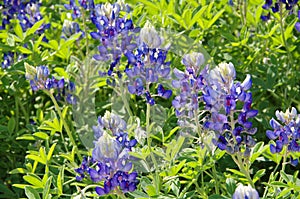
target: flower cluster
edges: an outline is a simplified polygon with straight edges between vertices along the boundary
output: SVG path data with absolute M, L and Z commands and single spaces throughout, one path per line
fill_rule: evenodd
M 198 116 L 199 104 L 201 100 L 200 91 L 201 93 L 206 84 L 205 81 L 205 76 L 207 76 L 208 70 L 208 66 L 204 67 L 201 71 L 201 66 L 203 66 L 205 62 L 204 55 L 201 53 L 193 53 L 183 56 L 182 62 L 185 66 L 185 72 L 181 71 L 175 68 L 173 72 L 178 80 L 173 80 L 172 84 L 174 88 L 180 88 L 180 94 L 173 99 L 172 104 L 175 109 L 175 111 L 178 121 L 179 126 L 184 127 L 190 126 L 198 122 Z M 199 129 L 194 129 L 194 127 L 192 131 L 199 131 Z M 197 121 L 190 122 L 194 120 Z
M 236 74 L 235 69 L 232 63 L 221 63 L 212 70 L 211 70 L 207 81 L 208 85 L 203 92 L 203 99 L 206 105 L 206 109 L 210 111 L 211 115 L 210 119 L 204 123 L 204 127 L 213 130 L 217 133 L 217 139 L 213 140 L 214 144 L 218 146 L 221 150 L 225 150 L 231 154 L 243 152 L 245 157 L 250 155 L 250 148 L 254 146 L 255 142 L 251 136 L 256 133 L 257 129 L 252 127 L 252 123 L 248 119 L 255 117 L 259 111 L 251 109 L 252 100 L 252 96 L 251 92 L 246 92 L 251 88 L 252 84 L 250 75 L 247 75 L 246 79 L 242 83 L 238 82 L 234 82 Z
M 39 10 L 40 4 L 39 6 L 38 0 L 31 0 L 27 2 L 14 0 L 4 0 L 2 5 L 0 4 L 1 17 L 2 21 L 2 25 L 0 25 L 0 30 L 5 29 L 7 25 L 9 25 L 10 24 L 12 19 L 18 19 L 21 27 L 24 33 L 28 28 L 30 28 L 38 21 L 42 20 L 43 18 Z M 7 52 L 9 53 L 4 53 L 3 57 L 2 68 L 7 68 L 12 65 L 14 60 L 14 56 L 18 57 L 18 60 L 24 57 L 26 55 L 16 55 L 12 52 Z M 47 29 L 50 27 L 50 23 L 48 24 L 43 24 L 36 32 L 37 34 L 41 34 Z M 43 41 L 47 41 L 46 37 L 43 37 Z
M 57 92 L 56 99 L 59 100 L 63 97 L 66 97 L 66 101 L 70 104 L 76 104 L 76 97 L 72 94 L 75 90 L 75 84 L 71 81 L 67 82 L 63 77 L 59 80 L 54 77 L 50 77 L 50 73 L 48 67 L 46 66 L 40 66 L 36 68 L 33 67 L 27 64 L 25 64 L 26 72 L 26 78 L 29 80 L 31 88 L 34 91 L 55 89 Z
M 98 117 L 98 125 L 93 127 L 96 141 L 94 141 L 95 146 L 92 152 L 92 159 L 84 158 L 80 168 L 74 170 L 80 175 L 75 178 L 80 181 L 87 177 L 89 177 L 95 184 L 103 180 L 104 184 L 102 187 L 98 186 L 95 190 L 98 195 L 103 195 L 108 194 L 116 189 L 120 190 L 124 193 L 134 191 L 139 181 L 137 179 L 137 172 L 131 171 L 133 167 L 129 153 L 138 142 L 134 139 L 130 140 L 126 132 L 126 123 L 118 116 L 107 112 L 104 117 Z
M 271 0 L 266 0 L 264 5 L 262 7 L 263 9 L 268 10 L 271 8 L 272 12 L 275 13 L 279 12 L 282 6 L 283 7 L 285 4 L 285 9 L 291 11 L 296 4 L 297 6 L 298 0 L 277 0 L 274 2 Z M 266 21 L 270 19 L 270 13 L 269 11 L 267 15 L 262 15 L 261 18 L 264 21 Z
M 245 185 L 240 184 L 236 189 L 232 197 L 232 199 L 259 199 L 259 195 L 257 191 L 258 190 L 256 190 L 249 185 L 247 186 L 243 186 Z
M 110 66 L 107 73 L 100 73 L 102 74 L 111 76 L 115 68 L 119 63 L 123 54 L 136 48 L 136 44 L 134 42 L 134 34 L 138 29 L 134 28 L 132 20 L 128 19 L 126 14 L 122 16 L 121 12 L 129 13 L 129 6 L 122 1 L 119 1 L 114 4 L 107 3 L 105 4 L 97 4 L 94 10 L 94 14 L 91 18 L 92 22 L 96 26 L 97 30 L 96 32 L 91 32 L 90 34 L 93 39 L 100 41 L 100 45 L 98 47 L 99 54 L 92 56 L 98 61 L 111 61 Z M 121 72 L 117 71 L 119 77 Z
M 2 67 L 3 69 L 7 68 L 12 65 L 13 61 L 14 53 L 10 52 L 6 53 L 4 53 L 3 58 Z
M 80 18 L 81 16 L 81 14 L 80 7 L 76 5 L 76 4 L 75 0 L 70 0 L 70 3 L 69 4 L 65 4 L 64 6 L 67 10 L 71 10 L 72 12 L 72 17 L 73 19 Z M 83 9 L 88 9 L 92 11 L 94 8 L 94 0 L 78 0 L 78 2 Z
M 2 26 L 0 26 L 0 29 L 5 29 L 6 25 L 10 24 L 11 19 L 13 19 L 17 18 L 23 30 L 24 31 L 33 26 L 36 22 L 41 20 L 43 18 L 39 10 L 39 6 L 38 0 L 31 0 L 28 2 L 13 0 L 4 0 L 3 5 L 1 5 L 4 10 L 2 13 Z M 44 30 L 49 28 L 51 24 L 44 24 L 39 28 L 38 33 L 40 34 L 44 32 Z
M 83 38 L 85 36 L 85 32 L 84 31 L 80 29 L 80 27 L 78 23 L 67 20 L 65 20 L 63 24 L 62 31 L 63 35 L 62 38 L 67 39 L 73 35 L 78 33 L 82 33 L 81 34 L 80 38 Z
M 273 117 L 270 121 L 270 124 L 273 129 L 274 130 L 267 130 L 266 134 L 269 139 L 276 141 L 275 144 L 270 144 L 270 151 L 273 153 L 280 153 L 283 149 L 284 146 L 288 146 L 287 147 L 288 152 L 300 152 L 299 140 L 300 138 L 300 114 L 297 114 L 297 110 L 293 107 L 291 110 L 287 109 L 286 112 L 279 111 L 277 110 L 275 114 L 277 118 L 277 120 L 276 121 Z M 296 166 L 298 162 L 297 158 L 295 161 L 291 156 L 291 163 Z
M 160 48 L 162 40 L 152 25 L 148 21 L 142 29 L 141 28 L 140 35 L 138 41 L 138 47 L 135 52 L 129 51 L 125 54 L 128 60 L 128 65 L 125 71 L 129 79 L 128 91 L 132 94 L 141 95 L 145 95 L 147 103 L 151 105 L 155 105 L 155 102 L 149 91 L 150 85 L 154 83 L 158 83 L 159 78 L 168 79 L 170 75 L 170 62 L 166 62 L 167 54 L 167 50 Z M 172 94 L 172 90 L 166 90 L 163 85 L 159 84 L 157 89 L 158 95 L 166 99 L 170 98 Z M 128 66 L 132 66 L 131 68 Z

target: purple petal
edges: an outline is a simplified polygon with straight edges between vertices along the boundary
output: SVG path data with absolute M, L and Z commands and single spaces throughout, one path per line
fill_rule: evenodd
M 95 32 L 91 32 L 90 34 L 92 38 L 97 40 L 101 39 L 101 35 L 99 33 Z
M 272 140 L 276 139 L 278 136 L 276 136 L 275 132 L 270 130 L 267 130 L 266 133 L 267 137 Z
M 130 85 L 128 85 L 128 90 L 131 94 L 135 94 L 136 92 L 136 88 L 134 86 Z
M 180 81 L 174 80 L 172 82 L 172 86 L 175 88 L 180 88 L 181 84 L 180 85 Z
M 185 75 L 184 72 L 181 71 L 176 68 L 173 70 L 175 76 L 179 79 L 183 79 Z
M 94 169 L 90 168 L 89 170 L 89 174 L 91 178 L 91 179 L 93 182 L 97 182 L 101 181 L 102 177 L 103 176 L 100 176 L 98 172 Z
M 270 124 L 273 129 L 276 129 L 281 127 L 280 123 L 278 123 L 273 117 L 270 121 Z
M 241 85 L 244 89 L 245 90 L 247 90 L 251 88 L 252 84 L 251 75 L 250 76 L 248 73 L 246 78 Z
M 137 187 L 136 188 L 136 183 L 132 183 L 134 182 L 130 183 L 128 188 L 130 192 L 131 192 L 135 191 Z
M 255 117 L 258 113 L 258 110 L 251 110 L 246 112 L 246 117 L 249 118 Z
M 103 57 L 101 55 L 97 54 L 93 56 L 94 59 L 98 61 L 102 61 L 103 59 Z
M 160 97 L 166 98 L 164 99 L 169 99 L 172 95 L 172 90 L 166 90 L 165 93 Z
M 274 153 L 272 154 L 276 153 L 276 147 L 272 144 L 271 143 L 270 148 L 271 153 Z
M 299 32 L 300 32 L 300 22 L 297 22 L 295 25 L 296 30 Z M 299 11 L 300 11 L 300 10 L 299 9 Z
M 99 187 L 96 187 L 95 190 L 98 195 L 101 196 L 106 194 L 103 188 Z

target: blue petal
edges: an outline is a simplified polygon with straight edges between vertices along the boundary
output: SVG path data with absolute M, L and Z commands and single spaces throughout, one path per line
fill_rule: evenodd
M 267 137 L 272 140 L 276 139 L 278 136 L 276 136 L 275 132 L 270 130 L 267 130 L 266 133 Z

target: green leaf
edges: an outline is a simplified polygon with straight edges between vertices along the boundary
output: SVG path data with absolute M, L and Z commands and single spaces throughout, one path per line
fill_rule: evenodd
M 42 188 L 44 187 L 44 184 L 38 176 L 34 175 L 25 175 L 27 176 L 23 176 L 23 179 L 27 182 L 33 185 L 34 186 Z
M 33 135 L 29 134 L 24 134 L 24 135 L 17 137 L 16 140 L 35 140 L 35 137 Z
M 190 23 L 190 27 L 191 27 L 198 21 L 202 21 L 201 17 L 202 17 L 203 14 L 206 10 L 208 6 L 207 5 L 202 7 L 201 8 L 192 18 Z
M 34 33 L 41 27 L 45 20 L 43 19 L 37 22 L 30 28 L 26 31 L 26 37 Z
M 195 29 L 193 30 L 189 33 L 189 37 L 198 37 L 201 32 L 199 29 Z
M 62 195 L 63 193 L 63 189 L 62 185 L 63 183 L 63 172 L 64 174 L 63 170 L 64 172 L 64 167 L 62 167 L 59 172 L 58 176 L 57 177 L 57 182 L 58 196 Z
M 209 195 L 208 199 L 226 199 L 228 198 L 217 194 L 215 194 L 210 196 Z
M 280 171 L 280 175 L 284 180 L 286 182 L 290 182 L 290 180 L 286 173 L 284 171 Z
M 58 42 L 56 40 L 52 40 L 48 42 L 50 43 L 49 44 L 51 45 L 52 49 L 57 50 L 58 50 Z
M 47 156 L 47 160 L 50 161 L 51 158 L 54 150 L 57 143 L 54 143 L 51 147 L 49 151 Z
M 14 39 L 11 35 L 10 33 L 9 36 L 7 38 L 7 44 L 10 46 L 14 46 L 15 44 L 15 40 Z
M 284 187 L 288 187 L 290 186 L 282 182 L 276 181 L 269 183 L 274 186 Z
M 49 139 L 49 137 L 46 133 L 42 132 L 37 132 L 33 134 L 33 136 L 37 137 L 37 138 L 45 140 Z
M 45 147 L 40 147 L 39 153 L 41 158 L 42 158 L 45 163 L 47 163 L 47 159 L 45 149 Z
M 16 126 L 16 123 L 14 117 L 11 117 L 8 123 L 8 127 L 7 125 L 9 133 L 12 134 Z
M 260 179 L 261 179 L 261 177 L 265 175 L 265 173 L 266 169 L 262 169 L 258 171 L 257 171 L 253 178 L 253 181 L 254 183 Z
M 52 176 L 50 176 L 47 181 L 44 188 L 43 193 L 43 199 L 48 199 L 49 197 L 50 188 L 52 181 Z
M 17 168 L 12 170 L 8 173 L 11 174 L 24 174 L 28 172 L 26 169 L 22 168 Z
M 20 24 L 21 23 L 15 23 L 14 26 L 14 31 L 18 37 L 22 40 L 24 39 L 22 28 Z
M 46 163 L 46 161 L 42 158 L 36 155 L 27 155 L 25 158 L 31 159 L 41 163 L 45 165 Z
M 234 179 L 230 178 L 227 178 L 226 181 L 226 188 L 227 192 L 231 195 L 234 193 L 237 186 L 236 185 L 236 181 L 235 183 Z
M 17 50 L 23 54 L 32 54 L 32 51 L 22 46 L 18 46 L 17 49 Z
M 208 25 L 207 23 L 205 28 L 208 29 L 218 20 L 225 10 L 226 9 L 224 9 L 220 10 L 217 14 L 216 13 L 212 19 L 210 19 Z
M 4 32 L 5 33 L 0 33 L 0 39 L 7 39 L 8 35 L 8 33 Z
M 28 198 L 29 199 L 40 199 L 40 197 L 38 193 L 35 189 L 30 186 L 25 186 L 25 193 Z

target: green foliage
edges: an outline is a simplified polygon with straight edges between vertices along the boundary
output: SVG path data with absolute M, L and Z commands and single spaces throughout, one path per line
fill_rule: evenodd
M 41 7 L 42 13 L 45 18 L 37 22 L 24 32 L 17 18 L 12 20 L 10 25 L 0 32 L 0 60 L 3 61 L 3 54 L 10 52 L 26 55 L 20 60 L 15 54 L 13 65 L 6 69 L 0 69 L 0 164 L 0 198 L 19 198 L 26 197 L 31 199 L 70 198 L 97 198 L 93 188 L 97 185 L 86 186 L 89 182 L 75 182 L 75 168 L 79 167 L 83 157 L 90 155 L 94 139 L 92 129 L 98 116 L 111 109 L 126 116 L 126 111 L 123 106 L 120 96 L 125 93 L 126 88 L 114 89 L 108 87 L 105 78 L 98 77 L 98 70 L 107 69 L 108 62 L 100 66 L 91 61 L 91 56 L 97 52 L 98 41 L 92 39 L 88 33 L 96 30 L 89 20 L 75 19 L 86 32 L 86 37 L 80 39 L 82 33 L 77 33 L 66 39 L 62 38 L 62 25 L 67 18 L 67 12 L 63 5 L 66 1 L 55 1 L 43 0 Z M 243 79 L 247 74 L 251 74 L 253 81 L 253 108 L 259 110 L 259 115 L 253 123 L 258 129 L 256 136 L 257 143 L 245 163 L 250 169 L 250 176 L 262 198 L 300 198 L 300 184 L 298 173 L 299 166 L 295 168 L 290 166 L 285 158 L 286 149 L 277 155 L 270 152 L 270 143 L 264 133 L 270 128 L 269 121 L 274 115 L 276 109 L 284 110 L 292 106 L 300 110 L 299 84 L 300 80 L 299 64 L 300 56 L 300 34 L 294 28 L 297 19 L 295 15 L 283 12 L 283 25 L 279 14 L 271 14 L 272 20 L 266 23 L 260 20 L 264 0 L 234 1 L 234 6 L 229 6 L 227 0 L 208 1 L 204 0 L 127 0 L 132 8 L 132 19 L 136 25 L 142 27 L 148 19 L 159 29 L 163 28 L 162 32 L 171 44 L 169 57 L 172 68 L 182 69 L 181 58 L 186 52 L 196 50 L 206 52 L 205 57 L 213 57 L 209 61 L 213 67 L 214 63 L 231 62 L 236 66 L 238 79 Z M 239 182 L 248 185 L 249 179 L 233 161 L 233 157 L 218 149 L 200 146 L 196 138 L 180 136 L 180 131 L 170 100 L 158 100 L 157 106 L 151 112 L 150 136 L 148 145 L 139 143 L 137 149 L 129 154 L 139 159 L 134 166 L 140 170 L 138 189 L 134 192 L 126 194 L 127 198 L 207 198 L 212 199 L 231 198 Z M 56 105 L 47 92 L 32 92 L 25 76 L 35 71 L 35 66 L 48 65 L 53 76 L 76 80 L 77 92 L 81 104 L 75 108 L 60 101 Z M 139 118 L 140 125 L 134 125 L 136 117 L 126 117 L 131 125 L 129 135 L 134 137 L 137 127 L 147 127 L 146 106 L 140 97 L 125 95 L 134 116 Z M 37 32 L 44 23 L 51 23 L 51 28 L 38 36 Z M 116 198 L 115 194 L 105 198 Z M 122 62 L 122 69 L 128 63 Z M 293 157 L 298 158 L 300 154 L 296 153 Z M 113 100 L 122 104 L 112 104 Z M 157 165 L 153 162 L 153 158 L 158 161 Z M 50 41 L 45 43 L 44 36 Z M 75 118 L 79 113 L 83 117 Z

